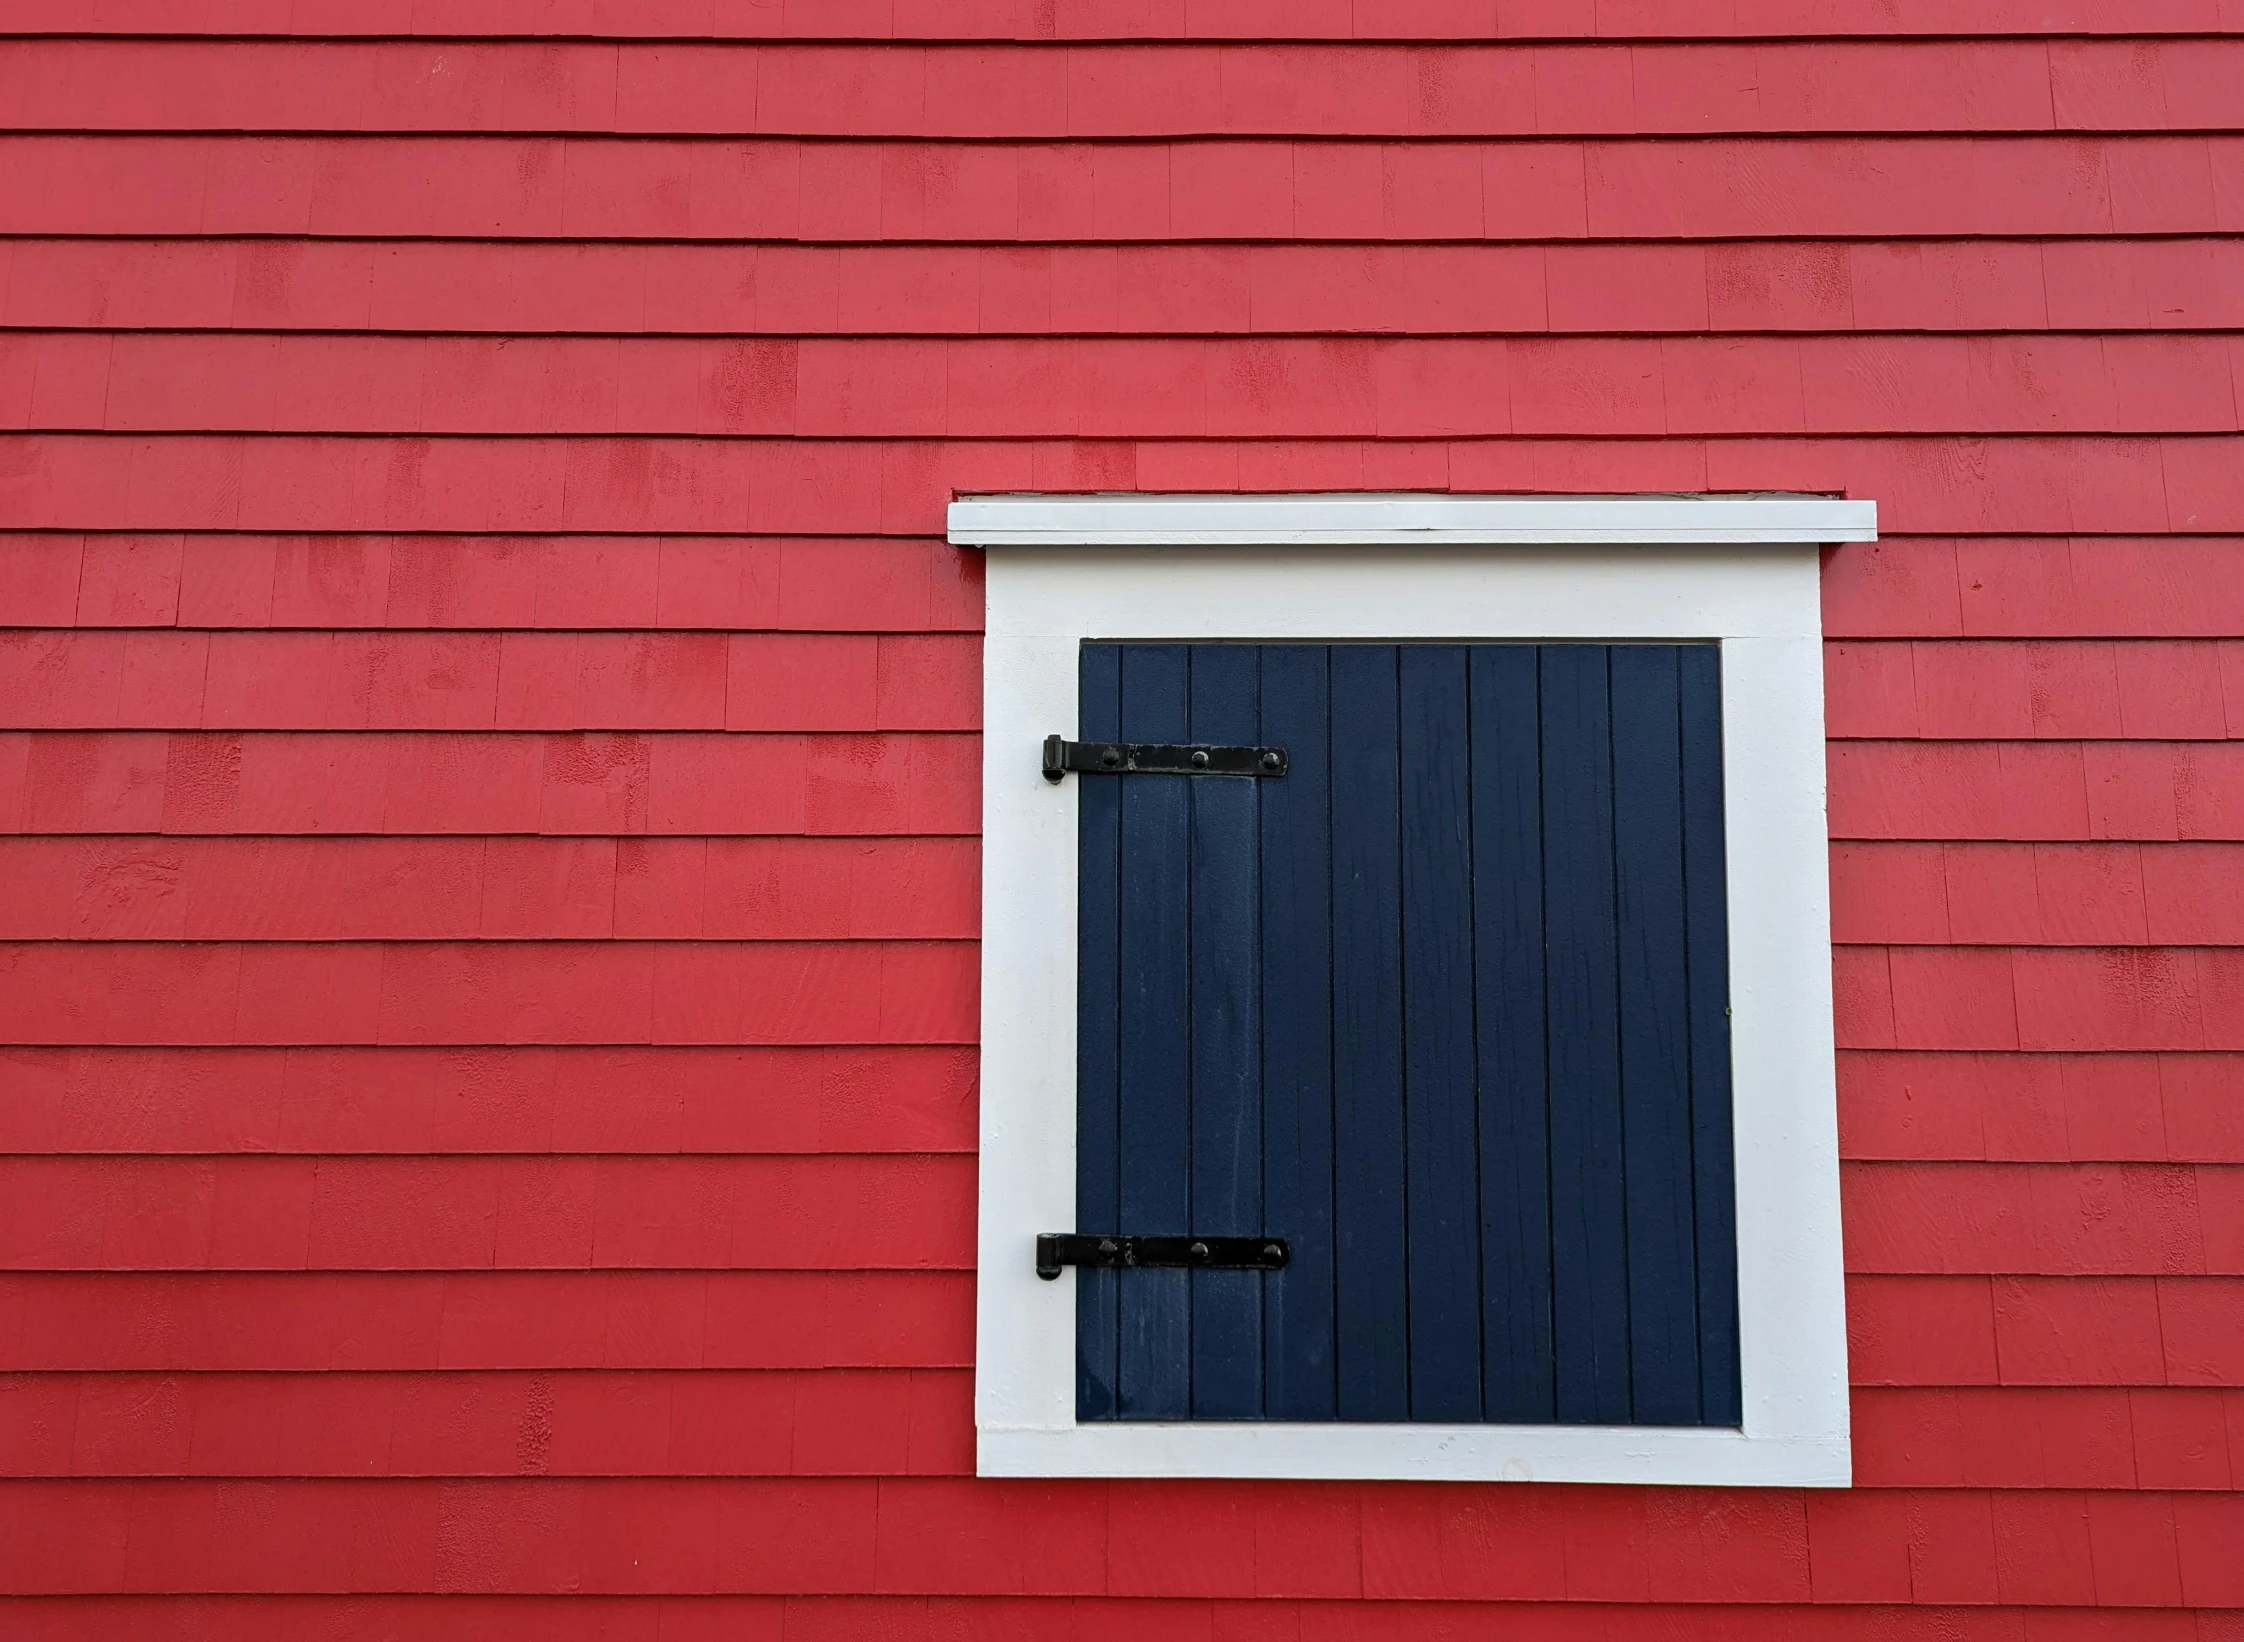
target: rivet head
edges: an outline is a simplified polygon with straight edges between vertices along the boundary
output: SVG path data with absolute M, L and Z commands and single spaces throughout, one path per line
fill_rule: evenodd
M 1209 1258 L 1210 1252 L 1207 1243 L 1196 1241 L 1190 1244 L 1188 1251 L 1191 1258 L 1198 1260 L 1204 1260 Z
M 1191 753 L 1191 763 L 1197 768 L 1205 768 L 1209 763 L 1209 755 L 1204 749 Z
M 1282 761 L 1280 756 L 1275 750 L 1263 752 L 1260 760 L 1261 766 L 1267 770 L 1275 770 L 1279 768 Z
M 1122 761 L 1122 756 L 1118 749 L 1110 747 L 1102 751 L 1101 758 L 1102 765 L 1110 768 L 1118 766 Z
M 1112 1238 L 1102 1239 L 1097 1246 L 1099 1254 L 1109 1258 L 1118 1252 L 1118 1245 Z
M 1285 1252 L 1281 1245 L 1274 1243 L 1268 1243 L 1263 1247 L 1262 1254 L 1265 1259 L 1275 1263 L 1283 1258 Z

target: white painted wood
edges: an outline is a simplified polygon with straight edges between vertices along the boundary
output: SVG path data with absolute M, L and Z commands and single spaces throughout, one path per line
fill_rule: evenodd
M 1819 584 L 1816 548 L 1672 544 L 1617 547 L 1120 547 L 1095 555 L 1039 545 L 990 554 L 985 655 L 983 1016 L 976 1410 L 981 1474 L 1488 1479 L 1841 1486 L 1850 1474 L 1831 1005 Z M 1076 780 L 1049 784 L 1039 773 L 1042 737 L 1077 728 L 1077 655 L 1082 639 L 1716 639 L 1722 643 L 1743 1418 L 1743 1429 L 1204 1423 L 1076 1423 L 1074 1418 L 1075 1272 L 1046 1283 L 1032 1273 L 1034 1235 L 1074 1227 L 1076 879 Z M 1257 499 L 1307 517 L 1333 498 Z
M 1732 1486 L 1849 1487 L 1850 1451 L 1846 1433 L 1798 1440 L 1699 1428 L 1241 1422 L 1100 1422 L 1064 1429 L 993 1426 L 983 1421 L 978 1428 L 978 1476 L 1199 1477 L 1290 1479 L 1496 1481 Z
M 959 499 L 949 509 L 950 540 L 963 545 L 1001 546 L 1414 545 L 1760 543 L 1793 544 L 1875 540 L 1875 502 L 1804 495 L 1702 496 L 1468 496 L 1400 493 L 1291 496 L 1189 495 L 1017 495 Z

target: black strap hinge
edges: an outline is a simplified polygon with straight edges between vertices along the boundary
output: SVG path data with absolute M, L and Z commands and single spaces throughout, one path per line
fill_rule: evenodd
M 1042 1233 L 1036 1239 L 1036 1272 L 1041 1279 L 1055 1280 L 1065 1265 L 1112 1268 L 1154 1268 L 1280 1270 L 1287 1265 L 1291 1254 L 1285 1239 L 1269 1237 L 1177 1236 L 1139 1236 Z
M 1179 744 L 1138 744 L 1070 741 L 1057 734 L 1045 738 L 1042 773 L 1052 782 L 1059 782 L 1066 773 L 1211 775 L 1265 777 L 1283 776 L 1287 770 L 1287 756 L 1284 748 Z

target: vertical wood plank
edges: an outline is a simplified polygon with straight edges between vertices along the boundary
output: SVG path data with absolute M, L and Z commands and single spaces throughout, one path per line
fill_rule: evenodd
M 1119 1229 L 1119 898 L 1121 778 L 1090 775 L 1078 777 L 1079 824 L 1077 1166 L 1076 1229 L 1103 1232 Z M 1108 1419 L 1116 1414 L 1117 1272 L 1077 1268 L 1077 1418 Z M 1120 737 L 1120 647 L 1086 644 L 1079 659 L 1080 737 L 1095 740 Z
M 1185 788 L 1190 808 L 1191 1231 L 1219 1235 L 1254 1235 L 1262 1232 L 1258 821 L 1258 789 L 1269 783 L 1246 777 L 1162 778 Z M 1252 1418 L 1261 1412 L 1261 1275 L 1244 1271 L 1188 1272 L 1191 1291 L 1192 1414 L 1201 1418 Z M 1252 745 L 1260 742 L 1258 655 L 1251 645 L 1193 645 L 1189 675 L 1190 740 L 1215 744 Z
M 1696 1290 L 1700 1349 L 1700 1420 L 1711 1425 L 1738 1425 L 1742 1418 L 1738 1338 L 1736 1253 L 1719 649 L 1711 645 L 1682 646 L 1678 663 L 1695 1219 Z
M 1261 714 L 1264 740 L 1288 750 L 1288 775 L 1261 785 L 1260 805 L 1265 1230 L 1289 1241 L 1289 1267 L 1264 1279 L 1265 1413 L 1276 1420 L 1329 1420 L 1335 1418 L 1332 1023 L 1332 887 L 1328 653 L 1323 646 L 1267 646 L 1261 650 Z
M 1644 1424 L 1685 1424 L 1698 1419 L 1699 1393 L 1685 912 L 1678 646 L 1617 645 L 1610 652 L 1618 976 L 1632 1418 Z
M 1400 899 L 1402 943 L 1410 1418 L 1415 1420 L 1470 1422 L 1481 1418 L 1481 1286 L 1472 942 L 1474 930 L 1469 825 L 1468 653 L 1463 646 L 1402 646 L 1398 659 Z
M 1120 942 L 1120 1229 L 1133 1234 L 1183 1234 L 1189 1229 L 1190 1048 L 1189 817 L 1186 779 L 1121 778 Z M 1189 1414 L 1190 1274 L 1177 1269 L 1118 1273 L 1118 1412 L 1125 1418 L 1183 1418 Z M 1131 645 L 1123 653 L 1121 735 L 1128 740 L 1175 743 L 1188 737 L 1188 648 L 1181 645 Z
M 1541 649 L 1547 1016 L 1550 1101 L 1554 1343 L 1557 1418 L 1569 1422 L 1618 1423 L 1630 1419 L 1625 1230 L 1619 1210 L 1624 1194 L 1617 1011 L 1609 694 L 1606 650 L 1602 646 L 1552 645 Z
M 1484 1418 L 1534 1424 L 1555 1418 L 1551 1305 L 1550 1162 L 1546 1079 L 1542 809 L 1538 652 L 1532 645 L 1473 646 L 1470 671 L 1471 761 L 1483 1283 Z
M 1408 1419 L 1407 1215 L 1404 1153 L 1397 703 L 1397 651 L 1393 646 L 1342 645 L 1330 651 L 1331 725 L 1335 765 L 1332 787 L 1334 980 L 1332 1005 L 1334 1040 L 1337 1407 L 1341 1419 L 1371 1421 Z

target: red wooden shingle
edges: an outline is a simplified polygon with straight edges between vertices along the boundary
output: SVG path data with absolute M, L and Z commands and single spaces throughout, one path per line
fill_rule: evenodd
M 978 748 L 959 736 L 534 735 L 377 735 L 358 734 L 0 734 L 0 757 L 15 760 L 17 795 L 4 812 L 27 832 L 688 834 L 970 832 L 979 807 Z
M 12 1098 L 0 1107 L 0 1143 L 10 1155 L 111 1154 L 142 1156 L 253 1153 L 320 1155 L 964 1152 L 974 1145 L 975 1062 L 968 1048 L 876 1048 L 321 1049 L 10 1049 L 3 1057 Z
M 1858 1162 L 1842 1169 L 1850 1269 L 1868 1272 L 2238 1275 L 2236 1240 L 2227 1229 L 2236 1222 L 2244 1172 L 2224 1166 L 2159 1164 L 2094 1165 Z
M 0 1012 L 0 1039 L 12 1043 L 276 1044 L 963 1043 L 975 1036 L 977 975 L 971 945 L 954 942 L 770 943 L 430 943 L 379 946 L 355 943 L 225 945 L 13 943 L 0 947 L 0 971 L 10 982 Z
M 22 627 L 83 627 L 630 629 L 972 630 L 980 626 L 980 564 L 947 544 L 907 539 L 730 538 L 120 534 L 0 537 L 10 568 L 0 585 L 0 621 Z
M 17 1229 L 0 1240 L 0 1264 L 15 1270 L 337 1270 L 617 1269 L 800 1270 L 960 1269 L 972 1263 L 972 1169 L 962 1159 L 834 1157 L 505 1159 L 453 1158 L 11 1159 L 0 1168 L 23 1212 Z
M 971 1282 L 957 1273 L 676 1272 L 442 1273 L 7 1274 L 0 1289 L 16 1319 L 12 1358 L 19 1370 L 417 1370 L 483 1368 L 771 1368 L 968 1366 L 972 1356 Z

